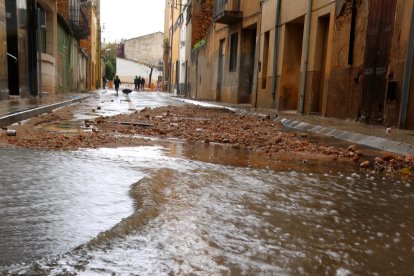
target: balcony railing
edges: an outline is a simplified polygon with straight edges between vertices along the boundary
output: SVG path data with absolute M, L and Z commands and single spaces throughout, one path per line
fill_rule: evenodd
M 218 23 L 230 25 L 235 23 L 239 21 L 243 18 L 243 13 L 240 9 L 240 1 L 242 0 L 215 0 L 214 3 L 214 9 L 213 22 Z
M 84 8 L 82 4 L 74 5 L 70 7 L 70 24 L 72 29 L 73 29 L 75 36 L 79 39 L 84 39 L 88 38 L 89 32 L 89 25 L 87 16 Z

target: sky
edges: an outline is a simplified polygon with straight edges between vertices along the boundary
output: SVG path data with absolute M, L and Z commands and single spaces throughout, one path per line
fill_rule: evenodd
M 102 38 L 105 43 L 119 41 L 122 39 L 129 39 L 161 31 L 164 32 L 164 22 L 165 0 L 101 0 L 101 16 Z

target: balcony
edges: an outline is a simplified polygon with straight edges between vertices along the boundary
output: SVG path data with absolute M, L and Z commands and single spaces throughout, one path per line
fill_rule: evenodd
M 229 25 L 231 25 L 243 19 L 243 13 L 240 9 L 240 0 L 215 0 L 214 3 L 214 11 L 213 20 L 215 23 L 219 23 Z
M 84 8 L 82 5 L 76 4 L 78 5 L 72 5 L 70 8 L 70 24 L 75 36 L 79 39 L 84 39 L 88 38 L 89 32 L 89 28 L 88 19 Z

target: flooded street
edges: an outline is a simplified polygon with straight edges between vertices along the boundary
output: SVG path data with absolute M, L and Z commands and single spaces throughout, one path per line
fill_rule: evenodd
M 362 274 L 385 275 L 409 275 L 414 269 L 414 185 L 404 180 L 355 173 L 339 164 L 332 166 L 328 164 L 268 163 L 259 155 L 246 154 L 236 150 L 213 145 L 189 145 L 178 143 L 164 143 L 163 145 L 129 148 L 86 150 L 64 153 L 1 149 L 0 165 L 2 169 L 0 205 L 0 271 L 4 274 L 49 274 L 74 273 L 92 275 L 180 275 L 185 274 L 208 275 L 267 275 L 271 274 L 312 275 L 341 275 Z

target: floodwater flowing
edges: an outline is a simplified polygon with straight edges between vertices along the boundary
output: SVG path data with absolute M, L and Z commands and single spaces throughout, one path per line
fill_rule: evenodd
M 273 274 L 310 275 L 392 274 L 407 275 L 414 271 L 414 187 L 407 180 L 355 173 L 340 166 L 292 163 L 266 164 L 260 157 L 213 145 L 194 146 L 172 142 L 166 146 L 89 150 L 61 153 L 20 150 L 1 150 L 1 161 L 0 232 L 2 273 L 51 274 L 77 273 L 81 274 L 200 275 L 266 275 Z

